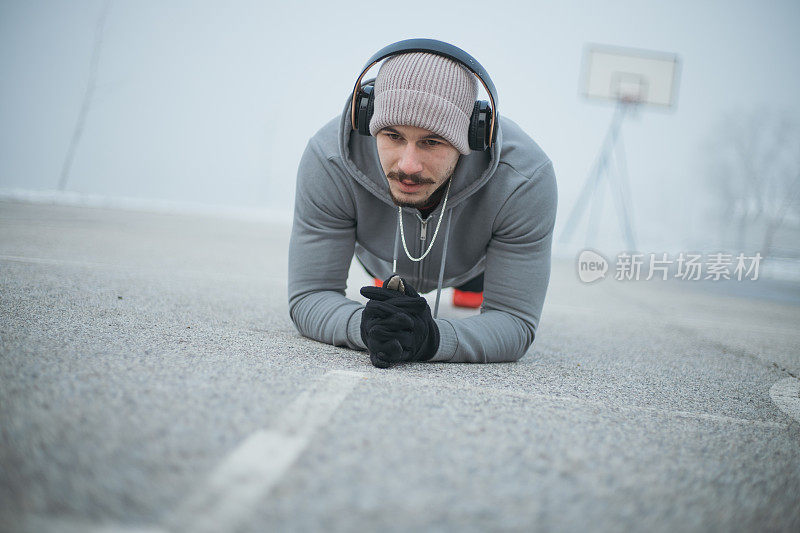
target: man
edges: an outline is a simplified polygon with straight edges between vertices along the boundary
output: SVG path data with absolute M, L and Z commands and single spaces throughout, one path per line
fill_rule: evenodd
M 374 83 L 374 112 L 369 121 L 369 137 L 353 132 L 350 98 L 341 116 L 330 121 L 309 140 L 298 169 L 294 219 L 289 252 L 289 312 L 300 334 L 333 345 L 369 351 L 373 365 L 384 368 L 402 362 L 515 362 L 527 352 L 534 340 L 549 280 L 551 247 L 557 200 L 556 182 L 552 163 L 539 146 L 512 121 L 500 116 L 495 139 L 489 151 L 469 150 L 468 127 L 478 88 L 476 76 L 454 59 L 426 52 L 408 52 L 385 58 Z M 433 317 L 426 300 L 418 294 L 438 288 L 436 308 L 442 286 L 484 292 L 480 314 L 461 319 Z M 353 253 L 371 276 L 387 280 L 379 287 L 363 287 L 360 292 L 369 299 L 366 306 L 344 297 L 348 272 Z

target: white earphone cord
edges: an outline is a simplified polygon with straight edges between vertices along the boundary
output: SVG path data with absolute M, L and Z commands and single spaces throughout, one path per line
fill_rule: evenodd
M 448 185 L 439 219 L 429 246 L 425 252 L 418 258 L 412 257 L 409 251 L 405 240 L 402 213 L 402 208 L 398 206 L 398 214 L 402 245 L 407 256 L 411 261 L 416 262 L 420 261 L 425 257 L 426 257 L 431 250 L 435 242 L 443 217 L 446 206 L 452 179 L 448 182 Z M 396 272 L 396 260 L 393 266 L 393 271 Z

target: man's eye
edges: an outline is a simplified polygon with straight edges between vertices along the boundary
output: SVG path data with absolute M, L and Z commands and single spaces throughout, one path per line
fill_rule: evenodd
M 428 140 L 424 140 L 424 142 L 427 146 L 432 147 L 434 147 L 442 143 L 432 139 L 426 139 Z
M 386 133 L 386 134 L 390 139 L 394 140 L 398 140 L 400 137 L 400 135 L 393 133 Z

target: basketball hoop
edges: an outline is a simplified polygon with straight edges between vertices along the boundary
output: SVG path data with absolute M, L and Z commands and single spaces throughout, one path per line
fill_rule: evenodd
M 615 101 L 617 105 L 604 141 L 593 166 L 563 229 L 560 240 L 565 243 L 576 226 L 589 200 L 593 201 L 586 239 L 586 247 L 590 247 L 601 216 L 603 191 L 598 191 L 604 178 L 610 188 L 618 212 L 621 231 L 631 251 L 637 250 L 633 227 L 632 205 L 628 188 L 627 165 L 621 138 L 621 125 L 626 117 L 636 113 L 644 105 L 671 108 L 674 104 L 678 61 L 675 55 L 648 51 L 593 45 L 588 48 L 584 59 L 583 80 L 583 95 L 592 98 Z M 612 156 L 616 164 L 610 165 Z

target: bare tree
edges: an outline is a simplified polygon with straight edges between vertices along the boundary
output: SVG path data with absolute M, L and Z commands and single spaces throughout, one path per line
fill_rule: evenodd
M 748 233 L 753 228 L 760 229 L 761 254 L 765 257 L 771 253 L 776 232 L 785 223 L 787 216 L 796 217 L 800 212 L 800 128 L 797 121 L 789 114 L 762 109 L 746 113 L 728 114 L 720 119 L 712 132 L 711 140 L 704 145 L 705 182 L 718 202 L 721 219 L 721 228 L 724 234 L 732 226 L 735 232 L 733 237 L 737 248 L 743 250 L 748 240 Z
M 768 208 L 765 213 L 766 217 L 766 226 L 762 243 L 763 256 L 769 255 L 772 249 L 774 237 L 777 231 L 785 222 L 787 215 L 797 219 L 800 215 L 800 142 L 795 134 L 795 144 L 794 151 L 788 150 L 783 155 L 785 160 L 781 161 L 779 170 L 768 184 L 766 197 L 768 204 Z

